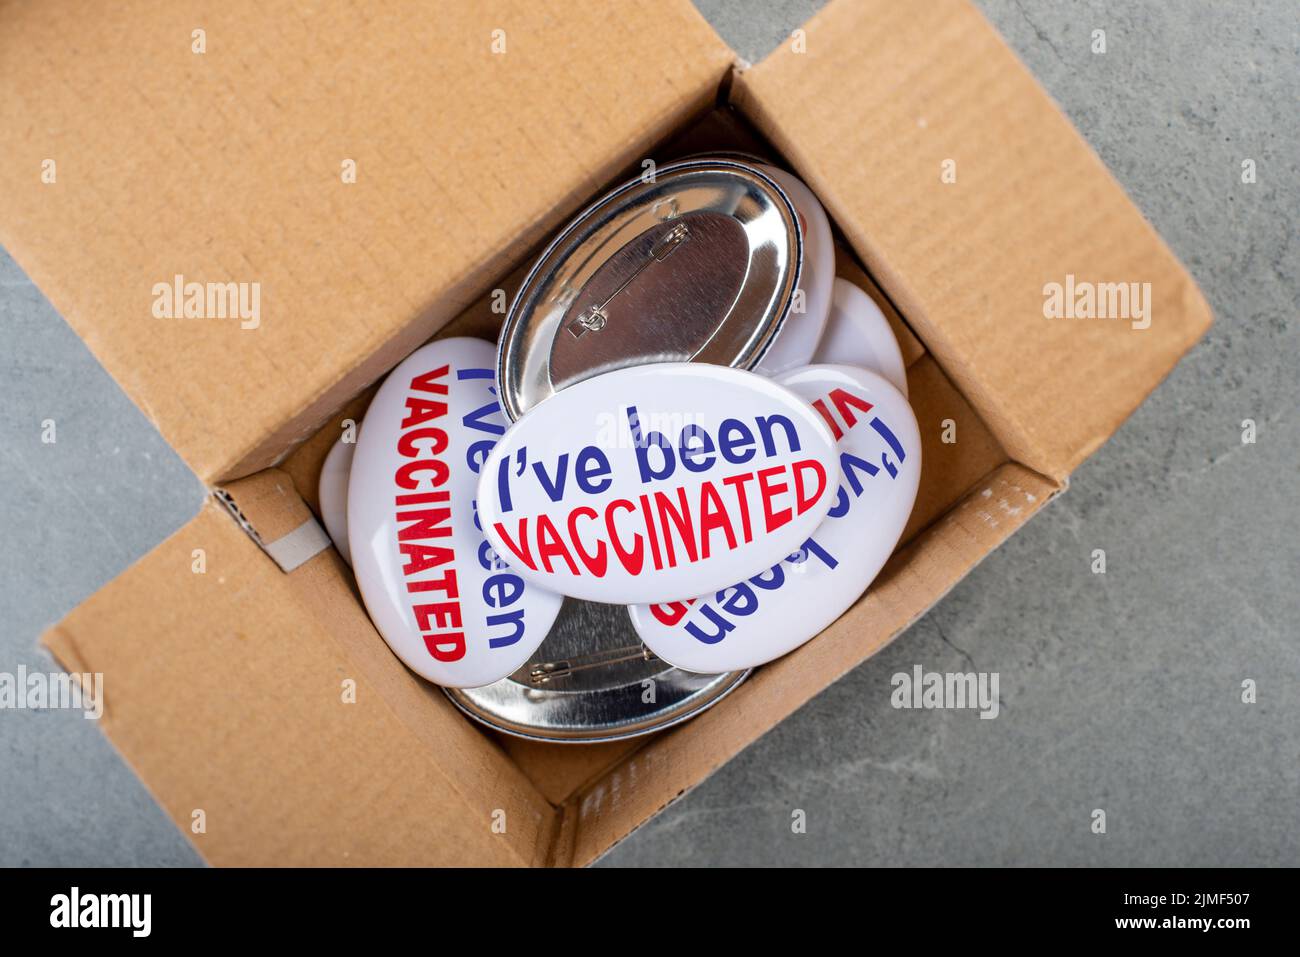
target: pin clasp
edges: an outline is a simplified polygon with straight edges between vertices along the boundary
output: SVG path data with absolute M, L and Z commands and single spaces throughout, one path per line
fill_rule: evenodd
M 620 294 L 652 263 L 664 261 L 690 237 L 689 228 L 685 222 L 679 222 L 658 239 L 650 251 L 650 256 L 602 302 L 584 311 L 566 327 L 573 338 L 581 338 L 586 332 L 599 332 L 606 327 L 609 317 L 607 307 Z

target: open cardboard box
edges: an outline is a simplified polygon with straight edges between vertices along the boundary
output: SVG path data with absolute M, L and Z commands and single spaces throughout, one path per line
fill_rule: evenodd
M 1196 286 L 1073 129 L 983 18 L 963 0 L 836 0 L 759 66 L 741 65 L 687 2 L 417 6 L 124 3 L 95 19 L 70 0 L 0 10 L 0 240 L 215 494 L 191 522 L 43 636 L 68 670 L 105 673 L 104 732 L 212 864 L 587 864 L 909 625 L 1054 495 L 1204 332 L 1212 317 Z M 481 730 L 395 659 L 370 625 L 348 569 L 328 546 L 296 565 L 276 543 L 311 541 L 316 474 L 342 419 L 361 415 L 376 380 L 439 331 L 492 335 L 502 317 L 491 309 L 541 240 L 609 182 L 690 144 L 754 148 L 754 135 L 816 191 L 838 228 L 843 273 L 870 272 L 901 336 L 924 443 L 921 497 L 903 543 L 868 594 L 817 639 L 759 671 L 715 708 L 679 727 L 635 741 L 581 747 L 523 742 Z M 1043 286 L 1072 276 L 1098 282 L 1151 282 L 1151 322 L 1044 319 Z M 259 282 L 262 321 L 154 318 L 151 290 L 178 274 L 195 281 Z M 57 161 L 57 182 L 41 182 L 45 160 Z M 356 161 L 356 182 L 340 177 L 343 161 Z

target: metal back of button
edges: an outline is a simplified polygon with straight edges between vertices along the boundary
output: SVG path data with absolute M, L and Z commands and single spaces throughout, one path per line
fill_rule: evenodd
M 749 671 L 712 675 L 694 674 L 671 667 L 647 651 L 633 631 L 625 607 L 566 599 L 557 621 L 531 661 L 508 678 L 480 688 L 444 690 L 460 710 L 485 725 L 518 737 L 555 742 L 590 743 L 628 738 L 657 731 L 691 718 L 719 701 L 745 679 Z
M 498 355 L 498 384 L 504 410 L 512 421 L 563 387 L 593 376 L 627 366 L 669 361 L 699 361 L 740 368 L 753 368 L 774 341 L 790 309 L 802 262 L 802 240 L 794 206 L 779 185 L 752 164 L 737 158 L 700 157 L 660 167 L 653 183 L 638 178 L 615 189 L 579 214 L 550 244 L 532 268 L 511 305 L 502 333 Z

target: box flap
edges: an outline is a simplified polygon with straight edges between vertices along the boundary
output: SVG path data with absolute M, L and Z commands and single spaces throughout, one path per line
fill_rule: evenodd
M 581 790 L 567 802 L 556 842 L 556 861 L 581 865 L 591 862 L 653 815 L 695 787 L 727 761 L 852 668 L 881 649 L 956 585 L 969 571 L 1061 490 L 1054 483 L 1016 463 L 1007 463 L 994 470 L 924 534 L 894 555 L 865 595 L 813 641 L 757 671 L 719 706 L 653 739 L 610 772 Z
M 103 673 L 103 730 L 172 818 L 210 863 L 221 865 L 525 865 L 546 863 L 559 823 L 556 811 L 502 752 L 461 716 L 439 690 L 414 676 L 388 650 L 364 614 L 337 553 L 328 548 L 288 575 L 282 573 L 220 505 L 210 500 L 195 519 L 49 631 L 43 639 L 69 671 Z M 259 528 L 289 527 L 308 513 L 299 499 L 286 493 L 280 510 L 269 486 L 288 483 L 282 472 L 261 477 L 262 491 L 243 485 L 245 503 L 260 506 Z
M 581 200 L 691 114 L 711 105 L 734 57 L 687 1 L 600 3 L 414 4 L 116 3 L 110 16 L 90 16 L 76 0 L 55 0 L 37 5 L 5 4 L 0 17 L 0 241 L 201 478 L 207 481 L 243 476 L 268 464 L 485 290 Z M 184 318 L 190 283 L 203 283 L 202 318 Z
M 1101 162 L 983 17 L 965 0 L 898 3 L 887 0 L 835 1 L 807 23 L 804 33 L 736 80 L 732 98 L 819 194 L 838 226 L 931 352 L 967 396 L 1012 458 L 1059 479 L 1104 441 L 1206 329 L 1212 316 L 1199 290 Z M 1139 319 L 1045 318 L 1048 283 L 1066 287 L 1070 276 L 1080 283 L 1149 283 L 1149 328 Z

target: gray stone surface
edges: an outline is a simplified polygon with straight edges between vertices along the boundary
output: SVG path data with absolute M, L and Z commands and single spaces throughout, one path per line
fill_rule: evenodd
M 1219 318 L 1211 333 L 1117 435 L 1075 474 L 1071 491 L 1028 525 L 892 646 L 841 680 L 608 855 L 609 864 L 1299 864 L 1300 860 L 1300 620 L 1296 309 L 1300 288 L 1295 222 L 1300 203 L 1296 101 L 1300 86 L 1300 15 L 1293 0 L 1254 3 L 980 0 L 980 5 L 1087 138 L 1200 282 Z M 37 634 L 190 517 L 203 495 L 197 482 L 9 259 L 0 256 L 0 363 L 5 413 L 0 419 L 0 509 L 6 525 L 0 556 L 0 671 L 51 666 L 34 645 Z M 198 863 L 193 852 L 91 723 L 68 712 L 0 712 L 0 864 Z M 1002 708 L 997 720 L 981 721 L 973 712 L 894 710 L 890 676 L 919 664 L 930 670 L 999 672 Z M 819 5 L 700 0 L 701 10 L 744 57 L 757 61 Z M 1258 682 L 1258 704 L 1241 703 L 1242 680 Z M 1240 183 L 1240 162 L 1257 162 L 1258 183 Z M 1241 422 L 1258 422 L 1258 443 L 1242 445 Z M 1090 52 L 1092 30 L 1107 31 L 1107 54 Z M 57 421 L 57 443 L 41 444 L 41 422 Z M 1106 810 L 1107 834 L 1091 833 L 1092 811 Z M 1106 574 L 1089 569 L 1097 548 L 1107 551 Z M 806 812 L 806 834 L 791 833 L 794 810 Z

